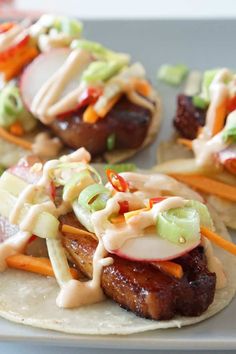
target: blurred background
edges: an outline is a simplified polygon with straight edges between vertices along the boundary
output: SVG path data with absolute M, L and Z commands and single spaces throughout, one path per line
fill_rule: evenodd
M 121 0 L 117 1 L 105 0 L 55 0 L 0 0 L 0 16 L 4 16 L 13 10 L 16 16 L 26 11 L 30 11 L 34 15 L 44 11 L 63 13 L 81 17 L 82 18 L 165 18 L 231 18 L 236 17 L 236 0 L 164 0 Z

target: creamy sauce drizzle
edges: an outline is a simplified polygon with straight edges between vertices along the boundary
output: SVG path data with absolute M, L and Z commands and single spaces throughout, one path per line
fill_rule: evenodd
M 2 52 L 12 47 L 21 41 L 27 34 L 27 30 L 20 24 L 15 24 L 14 26 L 7 31 L 3 33 L 0 34 L 0 52 Z
M 223 141 L 222 136 L 222 131 L 213 137 L 212 136 L 212 131 L 218 108 L 221 106 L 224 101 L 228 98 L 229 94 L 229 88 L 225 81 L 229 80 L 232 76 L 231 72 L 227 69 L 222 69 L 215 77 L 211 84 L 209 89 L 210 95 L 210 105 L 208 109 L 206 119 L 206 123 L 202 131 L 199 135 L 197 139 L 193 140 L 192 145 L 194 153 L 196 158 L 196 163 L 201 166 L 212 165 L 214 157 L 217 153 L 221 151 L 227 147 L 227 144 Z

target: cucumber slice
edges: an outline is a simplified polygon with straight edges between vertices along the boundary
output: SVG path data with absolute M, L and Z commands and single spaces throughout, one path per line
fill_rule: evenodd
M 55 276 L 61 288 L 64 284 L 65 284 L 72 279 L 67 259 L 65 253 L 65 251 L 61 243 L 61 241 L 58 237 L 58 239 L 47 239 L 46 241 L 49 257 L 51 261 Z
M 5 190 L 12 194 L 13 196 L 17 197 L 28 185 L 27 183 L 18 177 L 12 174 L 7 171 L 5 171 L 2 175 L 0 179 L 0 188 Z
M 53 238 L 57 237 L 59 226 L 59 222 L 56 217 L 51 214 L 46 212 L 41 212 L 43 213 L 38 214 L 35 220 L 34 224 L 29 231 L 39 237 L 44 238 Z M 18 199 L 12 195 L 6 190 L 0 188 L 1 201 L 0 204 L 0 214 L 8 219 Z M 23 220 L 33 205 L 31 204 L 25 204 L 20 213 L 17 224 L 19 225 Z M 28 231 L 27 229 L 23 231 Z

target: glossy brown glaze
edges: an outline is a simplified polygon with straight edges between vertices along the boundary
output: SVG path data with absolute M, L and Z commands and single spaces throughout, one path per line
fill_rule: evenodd
M 151 112 L 143 107 L 135 105 L 124 97 L 121 98 L 121 99 L 105 117 L 94 124 L 84 123 L 82 118 L 84 109 L 77 111 L 76 114 L 71 115 L 62 119 L 57 119 L 51 126 L 51 128 L 58 137 L 68 146 L 74 149 L 76 149 L 83 146 L 94 156 L 103 154 L 107 149 L 107 139 L 111 134 L 115 134 L 115 149 L 136 149 L 141 146 L 146 136 L 149 125 L 151 121 Z
M 193 105 L 192 101 L 192 97 L 183 94 L 179 94 L 177 98 L 177 103 L 176 114 L 174 118 L 174 125 L 182 137 L 189 139 L 196 139 L 200 126 L 201 128 L 205 123 L 206 109 L 197 108 Z
M 106 295 L 114 300 L 122 307 L 133 312 L 142 317 L 158 320 L 164 320 L 173 318 L 177 314 L 188 316 L 197 316 L 204 312 L 213 301 L 215 290 L 215 274 L 211 273 L 207 270 L 206 263 L 202 248 L 198 248 L 191 252 L 185 256 L 175 260 L 183 266 L 184 271 L 184 275 L 182 279 L 178 280 L 167 275 L 161 272 L 155 267 L 148 263 L 131 261 L 112 255 L 114 261 L 113 264 L 104 268 L 102 276 L 102 287 Z M 91 237 L 85 236 L 77 236 L 70 234 L 63 234 L 63 240 L 64 246 L 71 258 L 79 269 L 83 273 L 90 278 L 92 275 L 92 258 L 97 245 L 97 241 Z M 78 227 L 82 227 L 71 213 L 61 218 L 61 222 Z

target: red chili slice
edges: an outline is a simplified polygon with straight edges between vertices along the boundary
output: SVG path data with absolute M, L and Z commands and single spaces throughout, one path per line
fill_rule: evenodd
M 29 244 L 33 242 L 37 237 L 38 236 L 32 235 L 29 240 L 28 243 Z
M 128 201 L 121 201 L 117 203 L 121 206 L 120 207 L 119 214 L 123 215 L 124 213 L 129 212 L 129 205 Z
M 103 91 L 103 89 L 99 87 L 89 87 L 82 93 L 79 99 L 79 103 L 78 108 L 92 104 L 94 104 L 101 95 Z
M 236 96 L 233 97 L 228 100 L 227 107 L 227 109 L 228 113 L 229 113 L 235 110 L 236 108 Z
M 166 199 L 168 197 L 155 197 L 157 198 L 152 198 L 149 200 L 149 204 L 150 208 L 152 208 L 154 204 L 158 203 Z
M 50 185 L 50 196 L 53 201 L 55 200 L 56 194 L 56 189 L 55 185 L 51 180 Z
M 122 177 L 114 171 L 110 169 L 107 169 L 106 172 L 108 180 L 116 191 L 121 192 L 125 192 L 129 190 L 128 185 L 124 178 Z

